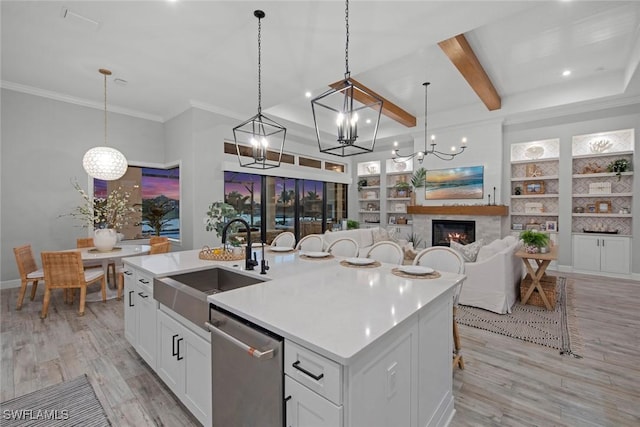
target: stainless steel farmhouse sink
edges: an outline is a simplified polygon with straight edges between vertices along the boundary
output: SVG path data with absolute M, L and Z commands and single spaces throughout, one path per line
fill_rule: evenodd
M 206 330 L 204 323 L 209 320 L 209 306 L 207 300 L 207 296 L 215 293 L 227 291 L 248 286 L 265 281 L 264 279 L 219 267 L 215 267 L 210 269 L 187 273 L 178 274 L 154 279 L 154 299 Z

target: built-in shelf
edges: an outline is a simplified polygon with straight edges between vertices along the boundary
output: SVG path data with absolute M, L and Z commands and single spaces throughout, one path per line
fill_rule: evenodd
M 546 176 L 526 177 L 515 177 L 511 178 L 512 183 L 513 182 L 532 181 L 541 180 L 550 180 L 557 179 L 560 177 L 557 175 L 548 175 Z
M 545 212 L 535 213 L 515 212 L 511 212 L 511 216 L 532 216 L 545 217 L 549 217 L 558 216 L 558 212 Z
M 387 198 L 387 200 L 392 201 L 409 201 L 412 199 L 410 198 Z
M 467 206 L 407 206 L 407 213 L 412 214 L 435 215 L 469 215 L 492 216 L 507 216 L 509 213 L 509 207 L 505 205 L 471 205 Z
M 576 193 L 572 195 L 572 197 L 577 198 L 592 198 L 615 197 L 632 197 L 634 193 L 628 192 L 624 192 L 626 193 L 603 193 L 599 194 L 585 193 Z
M 611 177 L 618 176 L 618 174 L 614 172 L 606 172 L 602 173 L 593 173 L 577 174 L 573 174 L 572 177 L 581 179 L 582 178 L 592 178 Z M 623 176 L 631 176 L 633 175 L 633 171 L 629 171 L 627 172 L 621 172 L 620 175 Z
M 361 211 L 358 213 L 365 214 L 371 214 L 380 213 L 380 211 L 378 210 L 369 210 L 365 211 Z
M 513 199 L 525 199 L 546 198 L 555 198 L 559 197 L 559 194 L 549 193 L 546 193 L 542 194 L 538 194 L 518 195 L 514 195 L 510 197 Z
M 510 163 L 514 164 L 527 164 L 534 163 L 551 162 L 558 161 L 558 158 L 554 157 L 552 158 L 547 158 L 531 159 L 519 160 L 515 160 Z
M 381 199 L 377 198 L 365 198 L 361 199 L 357 199 L 362 202 L 371 201 L 378 201 Z
M 587 217 L 620 218 L 631 218 L 632 214 L 631 213 L 627 214 L 611 213 L 573 213 L 572 216 L 575 217 Z
M 632 155 L 634 151 L 619 151 L 615 152 L 595 153 L 576 155 L 573 156 L 574 159 L 588 158 L 609 157 L 615 156 Z

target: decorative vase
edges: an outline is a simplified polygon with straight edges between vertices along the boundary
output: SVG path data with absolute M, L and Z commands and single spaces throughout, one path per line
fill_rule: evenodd
M 524 245 L 525 252 L 530 253 L 536 253 L 540 252 L 540 248 L 538 246 L 532 245 Z
M 117 233 L 115 229 L 106 228 L 104 229 L 98 229 L 94 231 L 94 244 L 97 250 L 102 252 L 106 252 L 111 251 L 116 244 L 117 240 Z

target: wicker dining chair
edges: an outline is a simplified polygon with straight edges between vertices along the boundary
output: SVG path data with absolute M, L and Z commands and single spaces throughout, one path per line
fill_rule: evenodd
M 154 254 L 158 254 L 167 253 L 169 252 L 171 247 L 171 243 L 167 240 L 166 242 L 154 244 L 151 245 L 149 254 L 153 255 Z
M 77 242 L 76 246 L 78 249 L 87 248 L 91 248 L 95 246 L 93 237 L 89 237 L 87 238 L 77 238 Z M 110 272 L 111 276 L 115 281 L 117 278 L 116 266 L 114 262 L 109 262 L 107 271 Z M 102 264 L 100 261 L 92 262 L 86 262 L 85 260 L 84 265 L 85 269 L 90 268 L 102 268 Z M 108 276 L 107 279 L 108 282 Z
M 83 264 L 81 255 L 79 251 L 50 251 L 41 253 L 46 288 L 41 315 L 42 319 L 46 319 L 51 296 L 51 291 L 55 289 L 61 289 L 70 291 L 65 293 L 65 302 L 67 302 L 68 296 L 73 294 L 73 290 L 80 289 L 79 315 L 84 315 L 87 286 L 100 281 L 101 283 L 102 300 L 106 303 L 106 279 L 103 271 L 95 269 L 85 270 Z
M 30 245 L 24 245 L 13 249 L 21 280 L 21 285 L 16 306 L 16 310 L 20 310 L 22 307 L 28 284 L 30 281 L 32 284 L 31 289 L 30 300 L 34 300 L 36 291 L 37 289 L 38 281 L 44 280 L 44 273 L 43 269 L 39 269 L 36 264 L 33 254 L 32 249 Z
M 169 237 L 159 236 L 151 236 L 149 239 L 149 244 L 152 245 L 160 243 L 164 243 L 169 241 L 168 238 Z

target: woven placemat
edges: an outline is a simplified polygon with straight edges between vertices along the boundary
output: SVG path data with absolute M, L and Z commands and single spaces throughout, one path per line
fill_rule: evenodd
M 375 268 L 381 266 L 381 263 L 378 261 L 368 264 L 352 264 L 345 260 L 341 260 L 339 264 L 345 267 L 356 268 Z
M 408 274 L 401 271 L 397 268 L 393 268 L 391 271 L 394 275 L 405 278 L 416 279 L 433 279 L 440 278 L 441 276 L 440 272 L 434 271 L 433 273 L 422 275 L 418 275 Z
M 330 255 L 323 257 L 311 257 L 303 254 L 299 256 L 301 257 L 300 258 L 305 260 L 318 261 L 327 260 L 335 258 L 335 256 L 330 254 Z
M 106 251 L 100 251 L 99 249 L 95 248 L 89 249 L 88 252 L 93 253 L 105 253 L 116 252 L 122 250 L 122 248 L 120 247 L 114 247 L 110 250 Z

